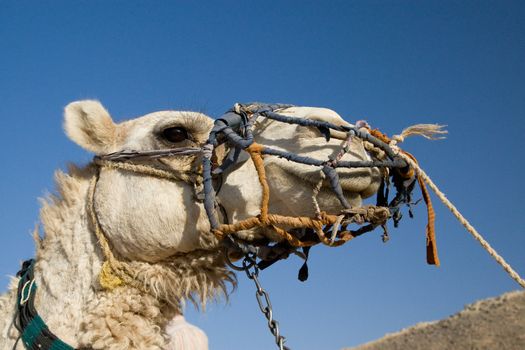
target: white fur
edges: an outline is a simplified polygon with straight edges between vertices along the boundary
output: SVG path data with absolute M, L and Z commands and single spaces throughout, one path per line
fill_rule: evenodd
M 205 333 L 200 329 L 186 322 L 183 316 L 178 315 L 167 324 L 166 331 L 170 339 L 167 350 L 208 350 L 208 339 Z

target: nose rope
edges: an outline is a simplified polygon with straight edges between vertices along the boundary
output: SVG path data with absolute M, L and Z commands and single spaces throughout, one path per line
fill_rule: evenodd
M 99 159 L 95 159 L 93 162 L 102 168 L 115 169 L 151 176 L 156 178 L 169 180 L 172 181 L 183 181 L 188 183 L 192 182 L 197 174 L 192 174 L 188 172 L 176 172 L 168 171 L 150 166 L 146 165 L 129 163 L 130 162 L 114 161 Z

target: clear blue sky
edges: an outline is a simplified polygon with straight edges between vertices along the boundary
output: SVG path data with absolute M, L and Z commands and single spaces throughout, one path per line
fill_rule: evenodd
M 61 129 L 63 107 L 74 99 L 99 98 L 118 121 L 162 109 L 195 109 L 216 116 L 238 101 L 282 102 L 333 108 L 350 121 L 364 118 L 390 135 L 413 123 L 432 122 L 447 124 L 451 134 L 446 140 L 433 142 L 410 138 L 404 145 L 479 230 L 518 271 L 525 275 L 525 255 L 523 163 L 525 98 L 525 3 L 516 1 L 170 1 L 0 1 L 0 141 L 3 152 L 0 191 L 0 289 L 4 289 L 20 261 L 34 255 L 30 233 L 38 219 L 38 198 L 55 189 L 52 180 L 54 168 L 64 168 L 68 161 L 85 163 L 92 157 L 67 140 Z M 269 290 L 278 320 L 293 349 L 338 349 L 368 341 L 417 322 L 442 318 L 476 300 L 519 288 L 436 200 L 437 236 L 442 265 L 439 269 L 425 264 L 425 209 L 418 206 L 415 220 L 404 219 L 399 228 L 391 230 L 391 242 L 382 244 L 379 233 L 368 234 L 339 249 L 315 248 L 312 253 L 309 280 L 302 284 L 295 279 L 300 262 L 294 258 L 262 273 L 262 283 Z M 240 274 L 239 287 L 228 303 L 212 304 L 204 315 L 188 307 L 187 318 L 207 331 L 212 349 L 272 349 L 273 343 L 255 301 L 253 286 Z

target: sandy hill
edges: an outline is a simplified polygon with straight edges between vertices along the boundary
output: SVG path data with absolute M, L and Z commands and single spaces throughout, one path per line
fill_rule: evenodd
M 462 311 L 444 320 L 419 324 L 396 333 L 389 334 L 378 340 L 351 349 L 354 350 L 498 350 L 525 350 L 525 291 L 517 291 L 508 293 L 498 297 L 479 301 L 468 306 Z

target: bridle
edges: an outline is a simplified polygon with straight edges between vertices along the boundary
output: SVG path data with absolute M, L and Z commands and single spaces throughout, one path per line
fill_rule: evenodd
M 173 149 L 138 151 L 126 150 L 95 156 L 93 163 L 97 168 L 94 175 L 91 179 L 88 192 L 87 209 L 88 215 L 96 237 L 100 245 L 104 257 L 104 261 L 99 276 L 99 283 L 105 289 L 113 289 L 123 284 L 130 285 L 149 294 L 142 284 L 137 282 L 127 263 L 118 259 L 111 248 L 107 235 L 101 226 L 95 204 L 95 194 L 102 169 L 108 169 L 119 170 L 148 176 L 175 182 L 185 182 L 193 187 L 196 199 L 202 188 L 202 177 L 197 171 L 195 161 L 190 170 L 178 170 L 172 169 L 168 170 L 151 165 L 131 162 L 132 160 L 157 159 L 168 157 L 194 156 L 202 153 L 201 148 L 191 147 L 182 147 Z M 175 257 L 184 256 L 186 253 L 178 253 L 163 260 L 170 261 Z M 203 254 L 208 252 L 202 249 Z
M 196 200 L 202 200 L 209 220 L 212 232 L 231 249 L 237 250 L 237 255 L 261 250 L 262 257 L 267 262 L 268 252 L 273 246 L 265 243 L 263 250 L 231 237 L 239 229 L 251 229 L 257 226 L 265 226 L 275 230 L 292 248 L 307 247 L 320 243 L 332 246 L 340 245 L 357 236 L 381 226 L 385 229 L 384 237 L 387 237 L 385 226 L 386 219 L 392 216 L 396 225 L 401 217 L 401 206 L 411 204 L 411 191 L 415 182 L 406 183 L 406 175 L 396 182 L 396 174 L 406 174 L 408 166 L 404 160 L 396 155 L 396 151 L 386 143 L 375 137 L 363 128 L 333 124 L 328 122 L 287 116 L 277 113 L 293 105 L 237 104 L 216 120 L 207 141 L 203 147 L 184 147 L 168 149 L 139 151 L 135 150 L 123 150 L 94 157 L 94 163 L 101 168 L 113 168 L 157 177 L 175 181 L 183 181 L 194 186 Z M 275 156 L 321 169 L 321 178 L 327 180 L 344 210 L 340 215 L 331 215 L 316 209 L 317 218 L 300 218 L 299 223 L 290 217 L 277 217 L 273 214 L 268 213 L 267 201 L 261 205 L 261 213 L 258 218 L 252 218 L 236 224 L 220 223 L 216 211 L 224 212 L 224 208 L 219 204 L 214 181 L 238 163 L 243 154 L 248 154 L 256 166 L 259 177 L 264 176 L 264 168 L 261 164 L 263 155 Z M 261 117 L 284 123 L 317 128 L 325 136 L 328 142 L 331 130 L 347 133 L 347 140 L 338 155 L 333 159 L 316 159 L 260 145 L 255 142 L 253 134 L 255 121 Z M 398 169 L 397 173 L 391 171 L 398 192 L 392 203 L 385 203 L 389 194 L 383 183 L 377 207 L 388 208 L 388 214 L 378 209 L 371 213 L 372 209 L 368 208 L 368 221 L 363 212 L 350 207 L 343 193 L 336 168 L 364 168 Z M 383 151 L 385 155 L 383 160 L 341 161 L 342 156 L 348 151 L 347 147 L 352 138 L 358 138 Z M 156 159 L 182 156 L 197 156 L 191 171 L 165 170 L 150 165 L 133 163 L 134 160 Z M 357 231 L 351 231 L 345 236 L 342 231 L 334 233 L 335 229 L 326 226 L 338 226 L 345 222 L 341 215 L 349 217 L 362 216 L 352 222 L 369 221 L 368 225 Z M 220 165 L 213 166 L 212 159 L 216 147 L 225 143 L 230 149 Z M 278 227 L 279 222 L 292 226 L 293 233 Z M 317 234 L 317 239 L 305 233 L 304 229 L 314 230 Z M 202 159 L 202 169 L 197 163 L 197 159 Z M 261 182 L 263 190 L 268 187 L 266 183 Z M 275 248 L 283 252 L 282 244 Z M 304 238 L 311 237 L 306 241 L 301 239 L 301 234 Z M 334 240 L 340 235 L 343 240 Z M 328 232 L 332 238 L 327 238 Z

